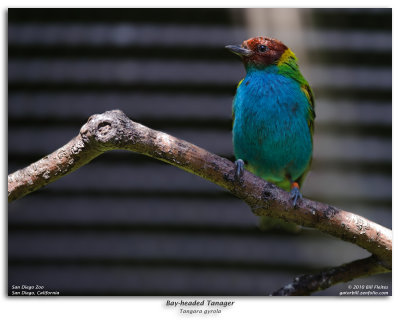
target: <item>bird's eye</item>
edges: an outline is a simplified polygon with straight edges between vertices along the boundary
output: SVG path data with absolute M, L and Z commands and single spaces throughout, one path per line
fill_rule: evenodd
M 259 45 L 258 50 L 259 52 L 263 52 L 267 51 L 268 47 L 267 49 L 267 46 L 263 45 Z

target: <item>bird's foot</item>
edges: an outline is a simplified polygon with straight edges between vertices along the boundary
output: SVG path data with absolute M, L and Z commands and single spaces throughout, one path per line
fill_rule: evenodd
M 236 181 L 241 181 L 244 171 L 244 165 L 245 165 L 243 160 L 241 159 L 239 159 L 235 161 L 235 174 L 234 176 Z
M 300 191 L 299 186 L 297 182 L 293 182 L 291 185 L 291 187 L 290 196 L 293 201 L 293 206 L 296 206 L 297 201 L 300 199 L 302 199 L 302 195 Z

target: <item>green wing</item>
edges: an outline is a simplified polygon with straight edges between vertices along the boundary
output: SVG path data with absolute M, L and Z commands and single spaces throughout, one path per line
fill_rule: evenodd
M 315 114 L 315 109 L 314 96 L 311 88 L 308 83 L 301 85 L 301 89 L 307 98 L 308 102 L 309 102 L 308 111 L 308 118 L 307 120 L 311 135 L 311 137 L 313 137 L 314 131 L 314 120 L 316 115 Z
M 314 96 L 311 88 L 308 83 L 304 83 L 306 84 L 301 85 L 301 89 L 307 98 L 308 102 L 309 102 L 308 111 L 308 116 L 307 121 L 311 136 L 312 142 L 313 140 L 314 129 L 315 109 Z M 297 180 L 300 186 L 301 186 L 311 166 L 312 162 L 312 156 L 311 158 L 306 169 L 303 173 Z

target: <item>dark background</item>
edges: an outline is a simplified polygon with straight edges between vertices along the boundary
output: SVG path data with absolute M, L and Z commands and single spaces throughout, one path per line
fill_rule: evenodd
M 233 160 L 231 137 L 231 104 L 236 84 L 245 74 L 238 58 L 224 49 L 226 44 L 238 44 L 250 37 L 264 35 L 279 38 L 297 54 L 301 69 L 313 88 L 316 96 L 316 120 L 314 162 L 303 189 L 304 195 L 358 213 L 391 229 L 391 40 L 391 9 L 52 9 L 9 9 L 8 14 L 8 173 L 25 166 L 60 147 L 77 134 L 90 115 L 115 108 L 121 109 L 133 120 L 182 138 L 213 152 Z M 176 168 L 137 154 L 116 151 L 108 153 L 66 177 L 9 205 L 8 270 L 9 293 L 12 285 L 37 284 L 65 295 L 265 295 L 292 281 L 296 275 L 313 272 L 368 256 L 368 252 L 353 245 L 313 230 L 305 230 L 298 235 L 261 232 L 257 227 L 257 219 L 246 205 L 217 186 Z M 362 284 L 391 284 L 391 274 L 353 281 Z M 343 284 L 316 294 L 335 295 L 348 286 Z

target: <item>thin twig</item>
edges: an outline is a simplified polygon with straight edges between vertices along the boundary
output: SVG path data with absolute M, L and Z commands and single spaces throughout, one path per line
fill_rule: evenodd
M 93 115 L 81 129 L 80 134 L 64 146 L 47 156 L 23 169 L 16 171 L 8 176 L 8 196 L 9 202 L 16 200 L 66 175 L 84 165 L 107 150 L 123 149 L 144 154 L 160 160 L 202 177 L 222 187 L 243 200 L 248 204 L 256 215 L 276 217 L 302 226 L 315 228 L 346 241 L 352 242 L 372 253 L 384 264 L 386 268 L 391 269 L 392 259 L 392 231 L 359 215 L 341 210 L 332 206 L 307 199 L 303 199 L 294 208 L 288 193 L 245 170 L 241 182 L 234 179 L 234 163 L 209 152 L 190 143 L 161 132 L 153 130 L 130 120 L 122 111 L 114 110 L 98 115 Z
M 390 272 L 385 267 L 380 264 L 376 257 L 372 256 L 367 258 L 355 261 L 336 267 L 325 270 L 317 274 L 307 275 L 303 275 L 295 278 L 293 283 L 287 285 L 276 291 L 271 294 L 273 296 L 302 296 L 309 295 L 314 292 L 324 290 L 336 284 L 350 281 L 356 278 L 368 276 L 379 273 Z

